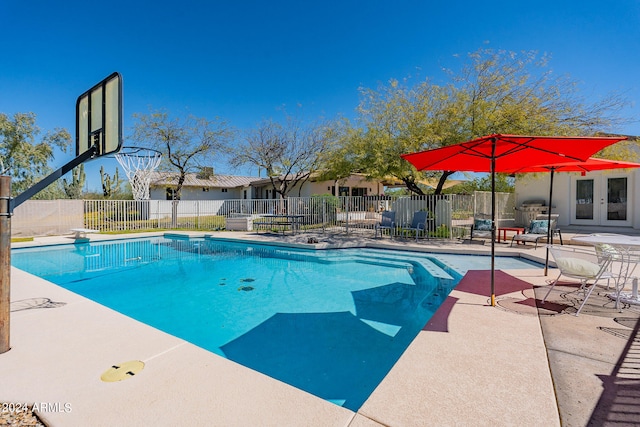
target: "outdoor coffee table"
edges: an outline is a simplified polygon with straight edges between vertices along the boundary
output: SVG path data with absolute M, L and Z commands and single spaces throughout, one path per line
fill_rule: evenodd
M 499 227 L 497 231 L 497 242 L 500 243 L 501 241 L 501 237 L 502 235 L 502 240 L 507 241 L 506 232 L 509 231 L 513 231 L 518 235 L 524 232 L 524 228 L 520 227 Z M 518 241 L 518 245 L 522 242 Z

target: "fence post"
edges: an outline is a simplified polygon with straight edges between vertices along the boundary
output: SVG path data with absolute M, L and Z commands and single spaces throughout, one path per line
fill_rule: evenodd
M 343 198 L 345 209 L 345 215 L 346 213 L 345 221 L 345 225 L 346 233 L 348 236 L 349 232 L 349 204 L 350 200 L 348 196 Z
M 324 197 L 322 199 L 322 214 L 323 234 L 324 234 L 327 224 L 326 205 L 326 201 Z
M 10 348 L 10 308 L 11 248 L 11 229 L 10 208 L 11 178 L 8 176 L 0 176 L 0 354 L 7 352 Z

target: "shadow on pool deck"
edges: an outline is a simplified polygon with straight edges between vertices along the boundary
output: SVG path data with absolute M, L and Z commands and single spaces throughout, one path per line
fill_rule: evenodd
M 457 285 L 456 290 L 463 292 L 471 293 L 489 298 L 491 289 L 490 285 L 491 281 L 491 275 L 489 270 L 469 270 Z M 531 288 L 531 284 L 525 281 L 519 279 L 503 271 L 497 270 L 494 275 L 494 288 L 495 296 L 497 297 L 515 292 L 521 292 Z

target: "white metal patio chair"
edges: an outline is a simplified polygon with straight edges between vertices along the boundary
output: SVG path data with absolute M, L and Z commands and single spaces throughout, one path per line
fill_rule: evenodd
M 613 266 L 614 262 L 620 262 L 622 259 L 622 255 L 617 248 L 607 244 L 595 244 L 594 247 L 597 258 L 599 263 L 604 262 L 607 260 L 609 261 L 609 265 L 608 269 L 612 274 Z M 617 235 L 614 233 L 598 233 L 593 235 Z M 606 288 L 609 289 L 609 283 Z
M 577 311 L 575 315 L 578 316 L 594 289 L 599 280 L 609 280 L 615 278 L 613 274 L 608 270 L 612 261 L 611 257 L 605 254 L 598 256 L 595 251 L 590 251 L 579 249 L 562 247 L 549 245 L 549 249 L 560 273 L 551 285 L 547 293 L 542 300 L 543 304 L 557 283 L 561 276 L 580 280 L 581 285 L 581 289 L 585 294 L 584 299 Z M 619 293 L 616 281 L 616 292 Z M 616 309 L 618 305 L 618 301 L 616 301 Z
M 632 277 L 638 264 L 640 264 L 640 252 L 631 248 L 623 248 L 604 243 L 594 244 L 595 251 L 599 259 L 610 258 L 609 272 L 616 278 L 618 295 L 616 303 L 620 300 L 620 294 L 624 289 L 627 280 Z M 612 233 L 596 233 L 591 236 L 621 236 L 620 234 Z

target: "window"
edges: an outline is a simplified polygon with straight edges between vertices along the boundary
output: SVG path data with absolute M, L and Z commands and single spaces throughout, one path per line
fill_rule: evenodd
M 627 191 L 627 178 L 609 178 L 607 181 L 607 220 L 627 220 L 627 199 L 626 195 Z
M 179 200 L 179 197 L 178 197 L 175 189 L 170 187 L 166 189 L 166 200 Z
M 585 179 L 576 181 L 576 219 L 583 219 L 590 220 L 594 219 L 594 207 L 593 203 L 594 193 L 594 179 Z
M 363 188 L 353 187 L 351 190 L 352 196 L 367 196 L 367 188 Z
M 224 193 L 227 193 L 228 191 L 228 189 L 227 188 L 223 188 L 220 190 Z
M 204 192 L 209 192 L 210 189 L 207 187 L 203 187 L 202 190 Z

